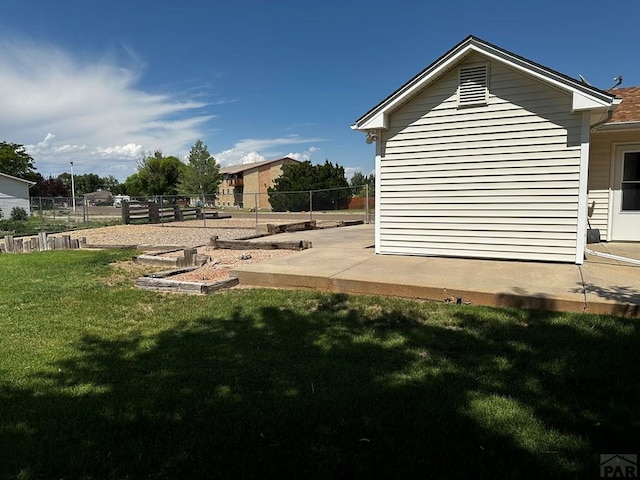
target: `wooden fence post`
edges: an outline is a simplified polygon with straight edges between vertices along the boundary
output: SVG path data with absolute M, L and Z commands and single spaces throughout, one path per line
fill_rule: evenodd
M 38 235 L 39 250 L 41 251 L 45 251 L 48 249 L 47 240 L 47 233 L 45 232 L 39 232 Z
M 7 253 L 13 253 L 14 249 L 14 240 L 13 235 L 6 235 L 5 238 L 5 248 Z
M 159 211 L 158 206 L 156 202 L 148 202 L 149 214 L 149 222 L 153 224 L 155 224 L 160 223 L 159 216 Z
M 129 207 L 130 202 L 126 201 L 122 201 L 121 204 L 122 224 L 127 226 L 130 222 Z
M 176 204 L 173 206 L 174 210 L 175 220 L 177 221 L 181 221 L 183 220 L 182 211 L 179 204 Z

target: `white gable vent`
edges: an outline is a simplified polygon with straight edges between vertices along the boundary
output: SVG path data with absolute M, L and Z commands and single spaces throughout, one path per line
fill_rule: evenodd
M 459 73 L 458 106 L 462 107 L 467 106 L 486 105 L 488 94 L 488 64 L 484 63 L 482 64 L 476 64 L 465 66 L 460 68 Z

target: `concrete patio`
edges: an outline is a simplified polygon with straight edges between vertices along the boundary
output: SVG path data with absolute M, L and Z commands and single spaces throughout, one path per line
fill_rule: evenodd
M 313 248 L 286 257 L 244 266 L 235 271 L 241 284 L 270 287 L 315 289 L 322 291 L 394 296 L 479 305 L 541 309 L 640 317 L 640 266 L 592 256 L 581 266 L 569 264 L 483 260 L 451 258 L 378 255 L 374 253 L 374 225 L 360 225 L 350 227 L 279 234 L 278 241 L 307 240 L 313 242 Z M 625 243 L 588 245 L 590 249 L 640 259 L 640 244 Z

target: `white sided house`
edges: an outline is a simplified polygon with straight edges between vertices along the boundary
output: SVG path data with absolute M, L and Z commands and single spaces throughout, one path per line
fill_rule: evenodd
M 3 219 L 10 218 L 13 207 L 20 207 L 30 214 L 29 188 L 36 184 L 34 182 L 22 179 L 6 174 L 0 172 L 0 207 Z
M 376 204 L 375 247 L 378 254 L 422 255 L 583 263 L 587 228 L 599 229 L 603 240 L 640 240 L 640 114 L 617 118 L 614 113 L 619 103 L 625 104 L 625 88 L 606 92 L 564 75 L 470 35 L 356 121 L 352 128 L 366 133 L 368 143 L 376 142 Z M 636 96 L 640 107 L 640 87 Z

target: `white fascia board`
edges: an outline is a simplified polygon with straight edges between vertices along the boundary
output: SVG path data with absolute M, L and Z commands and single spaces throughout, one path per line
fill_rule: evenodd
M 360 124 L 355 124 L 351 126 L 352 129 L 360 131 L 366 131 L 378 129 L 388 129 L 388 115 L 381 111 L 366 121 Z
M 357 122 L 352 128 L 359 130 L 365 130 L 377 128 L 387 128 L 387 115 L 430 83 L 444 72 L 451 68 L 471 51 L 478 53 L 492 60 L 505 64 L 514 69 L 559 89 L 573 94 L 573 111 L 579 111 L 590 110 L 600 108 L 607 108 L 616 103 L 609 95 L 595 91 L 591 94 L 572 85 L 570 81 L 560 75 L 526 60 L 512 55 L 505 51 L 499 50 L 483 43 L 477 45 L 476 40 L 472 40 L 457 51 L 452 51 L 448 57 L 441 59 L 439 63 L 416 77 L 403 87 L 394 95 L 369 114 L 368 118 L 363 119 L 361 123 Z M 381 114 L 383 118 L 378 118 Z
M 29 184 L 29 188 L 32 186 L 36 184 L 36 182 L 16 177 L 8 174 L 2 173 L 0 171 L 0 176 L 13 180 Z
M 486 48 L 481 48 L 471 45 L 471 49 L 492 59 L 506 64 L 512 68 L 520 71 L 541 81 L 552 85 L 562 90 L 572 93 L 573 97 L 572 107 L 573 111 L 582 111 L 610 107 L 615 101 L 602 94 L 600 99 L 594 95 L 590 95 L 570 85 L 570 83 L 558 75 L 534 65 L 529 65 L 517 58 L 509 56 L 504 53 L 499 51 L 495 52 Z
M 606 102 L 584 94 L 584 93 L 573 90 L 572 95 L 572 111 L 575 112 L 591 110 L 606 109 L 614 104 L 611 102 Z
M 379 106 L 377 110 L 370 113 L 371 117 L 366 119 L 361 124 L 356 123 L 353 128 L 357 130 L 366 130 L 378 128 L 388 129 L 388 114 L 401 104 L 421 90 L 444 71 L 448 70 L 451 66 L 457 62 L 460 57 L 465 55 L 470 50 L 471 44 L 463 48 L 431 69 L 418 76 L 405 86 L 384 104 Z

